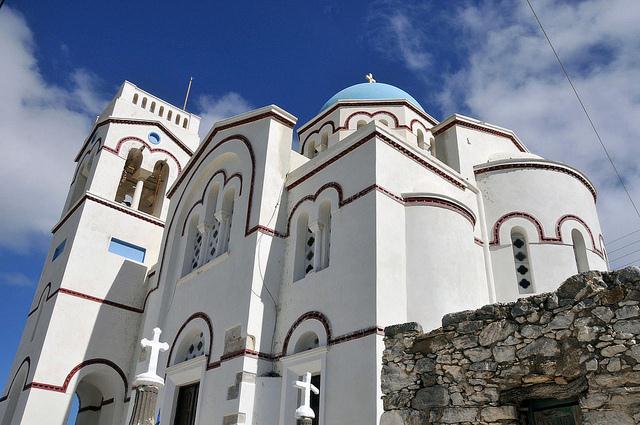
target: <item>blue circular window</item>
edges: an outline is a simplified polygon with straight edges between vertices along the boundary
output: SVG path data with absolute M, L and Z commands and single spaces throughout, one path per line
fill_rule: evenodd
M 160 135 L 154 132 L 150 132 L 152 133 L 149 133 L 148 138 L 149 142 L 153 143 L 151 144 L 156 144 L 156 145 L 160 143 Z

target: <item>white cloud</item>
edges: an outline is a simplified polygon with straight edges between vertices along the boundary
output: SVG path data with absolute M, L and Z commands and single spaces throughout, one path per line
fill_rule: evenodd
M 416 30 L 416 22 L 410 17 L 422 13 L 428 13 L 428 5 L 422 4 L 407 6 L 399 2 L 391 0 L 392 1 L 378 1 L 373 3 L 367 19 L 370 29 L 368 35 L 377 51 L 387 57 L 393 58 L 398 52 L 405 66 L 412 71 L 422 71 L 428 68 L 431 62 L 431 55 L 427 50 L 427 31 Z
M 239 94 L 235 92 L 230 92 L 217 98 L 207 95 L 200 96 L 196 102 L 200 111 L 199 114 L 201 117 L 200 134 L 203 138 L 213 125 L 216 122 L 253 109 L 250 103 Z
M 19 251 L 27 251 L 35 239 L 48 234 L 52 226 L 59 218 L 74 168 L 73 157 L 87 133 L 92 122 L 91 115 L 95 116 L 103 102 L 95 89 L 96 78 L 84 70 L 76 70 L 71 76 L 68 88 L 48 83 L 40 73 L 34 53 L 35 48 L 32 33 L 21 15 L 5 5 L 0 16 L 0 94 L 0 144 L 5 160 L 0 168 L 0 200 L 0 246 Z
M 516 131 L 532 151 L 548 158 L 563 161 L 582 169 L 596 184 L 599 190 L 599 211 L 606 238 L 611 239 L 640 227 L 640 222 L 625 195 L 579 105 L 560 69 L 530 10 L 525 2 L 485 0 L 479 3 L 466 2 L 452 11 L 447 30 L 451 35 L 450 43 L 462 57 L 462 62 L 448 64 L 455 67 L 454 72 L 446 74 L 437 99 L 445 113 L 462 112 Z M 640 85 L 638 79 L 640 68 L 640 5 L 636 0 L 567 2 L 558 0 L 537 0 L 532 2 L 555 46 L 568 69 L 600 133 L 622 172 L 636 202 L 640 205 L 640 168 L 637 160 L 640 156 Z M 434 28 L 436 23 L 423 16 L 413 16 L 413 28 L 421 28 L 415 21 L 423 18 L 423 28 Z M 640 256 L 636 254 L 614 264 L 621 265 Z M 438 57 L 438 61 L 447 62 L 447 57 Z M 403 55 L 399 55 L 398 60 L 407 63 Z M 388 37 L 397 37 L 393 31 Z
M 24 274 L 19 272 L 0 272 L 0 285 L 18 287 L 29 287 L 34 286 L 34 281 L 30 278 Z

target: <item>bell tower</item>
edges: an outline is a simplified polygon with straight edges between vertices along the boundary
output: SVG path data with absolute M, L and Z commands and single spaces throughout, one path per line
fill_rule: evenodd
M 60 219 L 52 231 L 52 240 L 12 369 L 4 391 L 0 396 L 0 425 L 37 424 L 61 425 L 66 423 L 73 396 L 77 393 L 80 405 L 76 424 L 122 424 L 128 408 L 139 326 L 146 307 L 147 294 L 153 290 L 148 278 L 157 260 L 169 203 L 166 193 L 184 167 L 199 143 L 198 132 L 200 118 L 147 93 L 125 80 L 114 98 L 97 118 L 90 133 L 75 159 L 77 165 Z

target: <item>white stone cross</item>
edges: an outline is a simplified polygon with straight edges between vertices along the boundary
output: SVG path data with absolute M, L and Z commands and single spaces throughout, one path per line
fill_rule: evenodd
M 302 398 L 301 405 L 297 408 L 295 413 L 297 419 L 304 418 L 315 418 L 315 414 L 313 410 L 310 406 L 311 391 L 313 391 L 316 395 L 319 394 L 319 389 L 311 383 L 311 372 L 306 372 L 304 376 L 302 381 L 296 381 L 294 385 L 297 388 L 302 391 Z
M 163 385 L 164 381 L 161 377 L 157 375 L 158 358 L 160 353 L 169 350 L 169 345 L 165 342 L 160 342 L 160 338 L 161 330 L 157 327 L 153 329 L 154 335 L 152 341 L 144 338 L 140 341 L 143 348 L 150 347 L 150 356 L 148 368 L 146 372 L 136 376 L 136 383 L 146 383 Z
M 376 83 L 376 80 L 374 78 L 372 73 L 368 73 L 365 77 L 369 83 Z

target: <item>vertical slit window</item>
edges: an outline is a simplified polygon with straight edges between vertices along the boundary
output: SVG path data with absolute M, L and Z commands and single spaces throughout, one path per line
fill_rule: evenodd
M 524 294 L 534 293 L 529 253 L 527 240 L 523 233 L 518 231 L 512 231 L 511 238 L 513 252 L 516 278 L 519 293 Z

